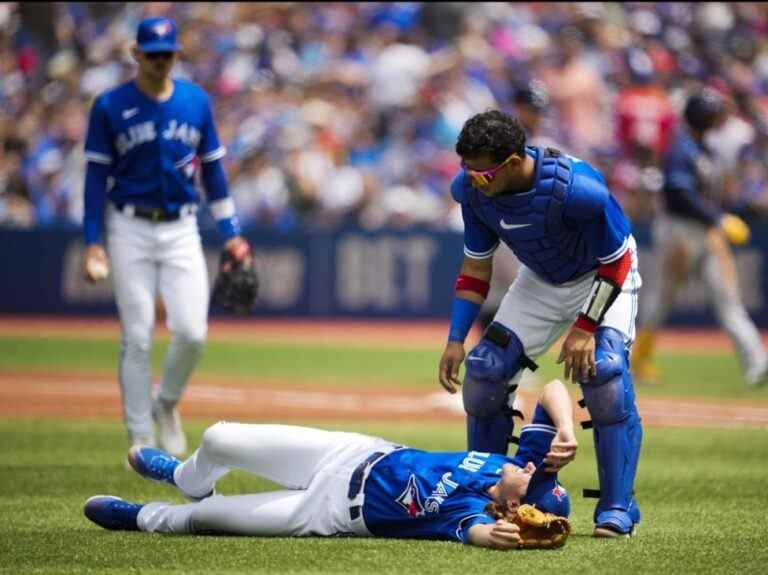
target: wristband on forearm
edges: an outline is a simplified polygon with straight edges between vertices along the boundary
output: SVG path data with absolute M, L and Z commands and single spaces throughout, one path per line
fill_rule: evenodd
M 480 311 L 482 305 L 456 296 L 454 300 L 451 315 L 451 322 L 448 340 L 463 343 Z
M 602 321 L 608 309 L 618 296 L 622 289 L 617 286 L 611 281 L 601 277 L 597 276 L 594 281 L 590 294 L 585 303 L 575 323 L 575 326 L 589 332 L 594 333 Z
M 594 333 L 602 321 L 607 311 L 621 292 L 622 286 L 631 268 L 632 256 L 631 252 L 628 248 L 622 256 L 613 262 L 601 265 L 598 270 L 588 297 L 575 323 L 575 327 Z
M 490 289 L 490 285 L 489 282 L 478 278 L 462 274 L 457 277 L 455 284 L 455 291 L 470 291 L 478 294 L 484 299 L 486 298 Z

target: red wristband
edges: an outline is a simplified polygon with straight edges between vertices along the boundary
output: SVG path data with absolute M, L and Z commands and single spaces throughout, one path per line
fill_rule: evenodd
M 486 298 L 490 288 L 489 282 L 470 276 L 465 275 L 459 275 L 455 283 L 455 290 L 457 291 L 462 290 L 475 292 L 485 298 Z
M 580 314 L 575 322 L 574 326 L 590 333 L 596 333 L 597 325 L 588 318 L 582 314 Z

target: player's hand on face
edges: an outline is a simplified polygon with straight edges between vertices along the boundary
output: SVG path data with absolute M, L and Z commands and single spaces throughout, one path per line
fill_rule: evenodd
M 108 276 L 109 270 L 108 258 L 104 247 L 100 244 L 91 244 L 86 247 L 83 259 L 83 273 L 86 280 L 91 283 L 104 279 Z
M 557 472 L 570 462 L 574 460 L 578 446 L 577 441 L 572 429 L 558 429 L 557 433 L 551 444 L 549 451 L 543 460 L 545 467 L 545 471 L 553 473 Z
M 449 341 L 446 346 L 439 363 L 439 379 L 440 383 L 448 392 L 453 394 L 457 391 L 457 387 L 461 385 L 459 378 L 459 369 L 465 357 L 464 345 L 459 342 Z
M 595 340 L 593 334 L 574 326 L 571 329 L 563 344 L 557 363 L 564 363 L 564 377 L 565 381 L 572 380 L 573 383 L 578 383 L 586 380 L 596 373 L 595 356 Z
M 490 542 L 492 548 L 503 550 L 516 549 L 521 541 L 518 525 L 510 522 L 504 519 L 498 519 L 494 525 L 492 525 L 490 532 Z

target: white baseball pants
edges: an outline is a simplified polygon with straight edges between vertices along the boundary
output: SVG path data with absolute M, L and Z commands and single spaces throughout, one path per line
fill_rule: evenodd
M 151 377 L 150 355 L 155 319 L 155 302 L 157 294 L 161 296 L 167 312 L 167 325 L 173 337 L 165 359 L 159 397 L 171 406 L 178 402 L 199 359 L 206 336 L 209 293 L 208 276 L 195 215 L 191 214 L 171 222 L 153 222 L 124 215 L 110 205 L 107 210 L 107 247 L 111 265 L 114 289 L 122 328 L 122 335 L 119 374 L 125 423 L 132 440 L 154 438 L 154 428 L 151 413 Z
M 526 355 L 534 361 L 544 353 L 572 326 L 590 292 L 596 274 L 588 274 L 574 281 L 561 285 L 547 283 L 528 267 L 521 265 L 519 274 L 504 297 L 494 319 L 514 332 L 523 344 Z M 630 236 L 629 243 L 632 259 L 631 268 L 625 280 L 620 294 L 606 313 L 600 327 L 611 327 L 623 334 L 625 345 L 630 347 L 635 337 L 635 322 L 638 306 L 638 295 L 642 282 L 638 269 L 637 247 L 634 237 Z M 510 385 L 518 384 L 522 370 L 510 381 Z
M 170 533 L 215 533 L 260 536 L 290 536 L 350 534 L 369 535 L 361 513 L 353 520 L 350 514 L 350 506 L 363 504 L 363 489 L 353 501 L 348 498 L 350 480 L 356 467 L 374 452 L 389 453 L 397 447 L 391 442 L 357 433 L 333 432 L 297 426 L 244 424 L 220 422 L 206 430 L 199 449 L 175 470 L 175 482 L 187 496 L 201 496 L 212 491 L 216 481 L 232 469 L 245 470 L 283 486 L 286 490 L 235 496 L 214 495 L 199 502 L 179 505 L 157 502 L 144 505 L 138 517 L 139 528 L 144 531 Z

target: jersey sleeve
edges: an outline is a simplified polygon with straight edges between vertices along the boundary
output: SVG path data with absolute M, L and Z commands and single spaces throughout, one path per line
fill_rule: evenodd
M 464 255 L 472 259 L 486 259 L 492 257 L 499 245 L 500 241 L 497 235 L 483 223 L 468 203 L 464 201 L 461 205 L 464 227 Z
M 601 174 L 584 163 L 580 163 L 574 170 L 574 181 L 565 205 L 564 218 L 567 225 L 583 228 L 585 239 L 591 244 L 592 250 L 601 264 L 609 264 L 621 258 L 628 248 L 631 227 L 619 204 L 610 193 Z
M 470 204 L 468 194 L 473 193 L 466 180 L 466 176 L 462 170 L 453 178 L 450 188 L 452 198 L 461 205 L 462 216 L 464 224 L 464 255 L 473 259 L 486 259 L 492 256 L 499 244 L 499 238 L 476 214 Z
M 483 511 L 482 513 L 476 513 L 465 517 L 460 520 L 451 538 L 455 539 L 465 544 L 469 544 L 469 531 L 471 527 L 477 524 L 491 524 L 495 523 L 495 519 Z
M 85 156 L 87 161 L 105 165 L 111 165 L 115 158 L 112 133 L 104 99 L 100 96 L 94 102 L 91 108 L 85 145 Z
M 197 150 L 197 154 L 202 163 L 212 162 L 221 158 L 226 154 L 226 150 L 219 140 L 211 107 L 210 98 L 204 94 L 204 116 L 201 134 L 201 139 Z
M 514 463 L 520 467 L 524 467 L 528 462 L 532 462 L 537 468 L 542 464 L 544 458 L 549 451 L 551 443 L 557 432 L 557 430 L 548 414 L 542 406 L 538 404 L 535 410 L 533 419 L 531 424 L 526 425 L 521 428 L 519 445 L 515 455 L 512 459 Z

